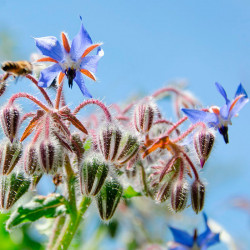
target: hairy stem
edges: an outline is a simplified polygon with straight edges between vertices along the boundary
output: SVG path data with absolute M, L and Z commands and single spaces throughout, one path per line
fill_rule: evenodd
M 99 106 L 104 112 L 107 120 L 110 122 L 111 120 L 111 115 L 108 109 L 101 101 L 93 99 L 88 99 L 90 100 L 87 100 L 83 102 L 77 107 L 76 108 L 73 113 L 74 115 L 78 113 L 81 109 L 87 105 L 91 104 L 95 104 Z
M 50 99 L 48 95 L 44 89 L 44 88 L 38 86 L 38 82 L 34 77 L 30 75 L 26 75 L 25 77 L 30 80 L 35 84 L 42 94 L 47 102 L 50 106 L 53 106 L 53 104 Z
M 53 249 L 61 250 L 63 249 L 64 250 L 68 248 L 78 228 L 84 214 L 90 205 L 91 203 L 91 198 L 87 197 L 83 197 L 83 198 L 78 208 L 76 219 L 74 219 L 71 217 L 69 215 L 64 226 L 61 234 L 59 239 L 58 237 L 58 239 L 57 243 Z

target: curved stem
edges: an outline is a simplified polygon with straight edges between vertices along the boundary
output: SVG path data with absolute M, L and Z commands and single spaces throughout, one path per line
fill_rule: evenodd
M 38 86 L 38 82 L 34 77 L 30 75 L 26 75 L 25 77 L 30 80 L 35 84 L 42 94 L 50 106 L 53 106 L 53 104 L 50 99 L 48 95 L 45 90 L 41 87 Z
M 11 104 L 12 105 L 17 98 L 26 98 L 32 101 L 40 107 L 47 112 L 51 111 L 51 110 L 37 99 L 31 95 L 26 93 L 18 93 L 14 95 L 9 99 L 9 104 Z
M 205 123 L 201 122 L 199 122 L 194 124 L 188 129 L 188 130 L 179 136 L 179 137 L 172 141 L 173 143 L 177 143 L 179 141 L 183 139 L 188 135 L 195 129 L 200 126 L 202 127 L 203 131 L 206 130 L 206 126 Z
M 31 117 L 34 117 L 35 115 L 36 114 L 32 112 L 28 112 L 30 113 L 26 113 L 25 116 L 24 114 L 20 121 L 20 126 L 27 118 Z
M 107 120 L 110 122 L 111 122 L 111 115 L 108 109 L 103 103 L 98 100 L 92 99 L 88 99 L 90 100 L 87 100 L 83 102 L 77 107 L 75 109 L 73 113 L 74 115 L 76 114 L 83 108 L 87 105 L 91 104 L 95 104 L 99 106 L 104 112 Z

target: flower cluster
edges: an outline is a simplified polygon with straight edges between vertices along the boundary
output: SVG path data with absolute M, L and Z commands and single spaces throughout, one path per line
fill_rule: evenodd
M 205 200 L 205 185 L 199 174 L 209 157 L 214 144 L 217 128 L 228 143 L 227 125 L 231 123 L 231 118 L 249 101 L 242 84 L 238 88 L 233 102 L 228 100 L 225 90 L 219 84 L 215 84 L 226 101 L 226 105 L 219 109 L 213 106 L 209 109 L 196 110 L 192 109 L 199 104 L 195 98 L 179 86 L 167 86 L 140 100 L 136 100 L 125 107 L 113 103 L 109 108 L 99 100 L 93 98 L 85 100 L 74 109 L 70 109 L 63 96 L 69 92 L 63 86 L 65 75 L 71 88 L 74 80 L 85 96 L 92 97 L 85 86 L 83 75 L 96 80 L 95 74 L 98 61 L 103 55 L 100 43 L 94 44 L 82 24 L 79 32 L 74 38 L 70 46 L 66 33 L 62 33 L 62 44 L 54 37 L 35 38 L 36 45 L 44 57 L 37 59 L 39 63 L 52 61 L 53 65 L 43 68 L 38 78 L 31 72 L 37 64 L 15 62 L 7 63 L 1 68 L 6 72 L 1 78 L 1 94 L 5 92 L 7 80 L 19 76 L 25 77 L 35 84 L 43 96 L 46 103 L 28 93 L 15 93 L 1 110 L 0 118 L 3 131 L 6 137 L 1 144 L 0 154 L 1 172 L 0 181 L 1 209 L 9 210 L 21 196 L 29 190 L 34 190 L 39 181 L 44 174 L 53 175 L 54 184 L 59 187 L 57 190 L 58 194 L 47 197 L 35 197 L 32 202 L 40 205 L 28 207 L 35 213 L 36 208 L 42 209 L 52 203 L 54 210 L 46 216 L 55 218 L 62 214 L 69 215 L 78 222 L 93 199 L 96 203 L 101 219 L 106 221 L 112 218 L 122 198 L 145 195 L 158 203 L 165 202 L 175 213 L 185 209 L 190 195 L 192 208 L 198 214 L 203 208 Z M 172 97 L 178 121 L 172 123 L 170 117 L 165 118 L 156 102 L 163 97 Z M 37 105 L 37 109 L 24 114 L 16 103 L 19 98 L 25 98 Z M 88 117 L 80 118 L 78 113 L 89 104 L 96 105 L 102 110 L 103 114 L 92 114 Z M 8 230 L 21 223 L 22 214 L 18 214 L 21 210 L 17 210 L 14 215 L 7 224 Z M 56 94 L 54 100 L 48 95 L 48 88 L 55 81 Z M 189 118 L 193 123 L 189 128 L 183 126 Z M 96 55 L 89 55 L 94 49 L 98 49 Z M 128 188 L 134 191 L 128 195 Z M 181 108 L 186 115 L 182 117 Z M 171 229 L 176 235 L 177 230 Z M 24 69 L 29 64 L 29 70 Z M 78 192 L 78 183 L 81 184 Z

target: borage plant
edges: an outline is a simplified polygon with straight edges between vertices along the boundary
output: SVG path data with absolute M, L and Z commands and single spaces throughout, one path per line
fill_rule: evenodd
M 45 103 L 27 92 L 14 94 L 1 111 L 1 124 L 6 138 L 1 141 L 1 172 L 0 203 L 2 212 L 10 211 L 10 217 L 6 225 L 7 231 L 26 222 L 34 222 L 42 217 L 55 218 L 47 249 L 66 249 L 70 244 L 86 211 L 90 206 L 91 202 L 95 202 L 101 219 L 105 221 L 111 220 L 120 202 L 138 196 L 148 197 L 157 203 L 165 203 L 174 212 L 179 212 L 185 209 L 190 195 L 193 211 L 198 214 L 203 208 L 205 200 L 205 185 L 199 173 L 208 159 L 214 144 L 217 128 L 228 144 L 227 125 L 231 123 L 231 119 L 249 100 L 242 85 L 238 86 L 234 101 L 228 100 L 225 90 L 219 84 L 215 85 L 226 100 L 226 105 L 220 109 L 216 107 L 195 109 L 199 104 L 193 96 L 182 88 L 177 86 L 167 86 L 152 94 L 123 107 L 113 104 L 108 107 L 100 101 L 93 98 L 85 100 L 74 109 L 69 108 L 63 95 L 69 95 L 70 90 L 64 87 L 64 78 L 67 77 L 69 86 L 76 82 L 84 96 L 92 97 L 84 83 L 84 75 L 94 80 L 98 61 L 104 55 L 100 43 L 94 44 L 82 24 L 80 30 L 71 43 L 64 32 L 62 35 L 62 44 L 54 37 L 35 38 L 36 45 L 44 57 L 38 58 L 38 63 L 50 62 L 50 66 L 44 64 L 38 78 L 33 72 L 37 64 L 23 61 L 3 63 L 2 68 L 5 72 L 1 77 L 1 95 L 5 92 L 8 82 L 19 76 L 26 77 L 35 85 L 44 97 Z M 54 183 L 57 187 L 55 192 L 46 196 L 36 195 L 36 186 L 44 174 L 52 175 Z M 164 117 L 156 103 L 163 97 L 172 97 L 175 112 L 178 119 L 175 123 Z M 78 112 L 90 104 L 96 105 L 103 111 L 103 115 L 93 114 L 83 119 L 79 119 Z M 16 103 L 21 98 L 27 99 L 36 105 L 37 109 L 24 114 Z M 54 102 L 48 94 L 50 84 L 56 91 Z M 193 124 L 184 131 L 182 126 L 189 118 Z M 32 194 L 32 198 L 24 203 L 24 193 Z M 188 116 L 182 116 L 182 107 L 184 112 Z M 129 202 L 123 204 L 129 206 Z

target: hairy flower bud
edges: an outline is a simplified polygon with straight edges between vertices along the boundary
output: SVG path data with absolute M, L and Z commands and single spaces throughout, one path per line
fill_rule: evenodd
M 170 182 L 166 182 L 162 184 L 158 190 L 158 192 L 156 194 L 155 198 L 156 202 L 162 203 L 163 202 L 164 202 L 170 197 L 171 193 L 172 181 L 168 181 Z
M 1 113 L 1 122 L 5 135 L 9 138 L 12 143 L 15 137 L 16 137 L 20 122 L 20 112 L 19 108 L 18 108 L 13 105 L 6 105 L 8 106 L 4 107 Z
M 85 160 L 80 170 L 80 182 L 81 190 L 83 194 L 90 195 L 94 196 L 98 194 L 103 185 L 106 178 L 108 174 L 109 168 L 109 166 L 105 163 L 96 158 L 93 159 Z
M 1 208 L 7 210 L 12 207 L 17 200 L 25 193 L 27 192 L 31 182 L 30 180 L 24 177 L 23 173 L 13 173 L 7 176 L 1 176 L 0 179 L 0 204 Z
M 143 134 L 148 132 L 152 126 L 155 113 L 155 105 L 152 104 L 152 102 L 146 101 L 144 102 L 142 102 L 137 105 L 136 105 L 133 116 L 134 120 L 133 118 L 134 125 L 137 131 Z
M 106 181 L 98 195 L 96 197 L 97 206 L 99 211 L 99 214 L 102 220 L 110 220 L 114 214 L 115 211 L 122 195 L 123 189 L 121 185 L 114 179 L 110 179 L 112 180 Z
M 19 142 L 10 143 L 8 140 L 3 146 L 1 158 L 2 158 L 1 163 L 1 167 L 2 173 L 3 175 L 7 175 L 11 173 L 11 172 L 14 168 L 18 162 L 21 157 L 22 153 L 22 144 Z
M 109 161 L 114 161 L 117 155 L 120 144 L 121 139 L 122 137 L 122 133 L 119 128 L 113 125 L 108 125 L 101 129 L 101 130 L 99 133 L 98 141 L 99 147 L 105 159 Z
M 130 135 L 124 135 L 122 139 L 121 144 L 116 162 L 121 165 L 127 162 L 138 152 L 140 144 L 136 136 L 133 136 L 129 134 Z
M 39 161 L 38 154 L 36 148 L 36 146 L 32 144 L 31 144 L 29 145 L 28 145 L 24 154 L 24 169 L 27 174 L 30 175 L 34 174 L 35 171 L 38 170 L 39 166 Z
M 53 167 L 57 159 L 56 151 L 56 147 L 55 146 L 51 141 L 45 140 L 41 142 L 39 146 L 39 159 L 40 165 L 46 173 L 52 172 L 54 170 Z
M 211 151 L 214 143 L 215 137 L 212 132 L 207 131 L 205 132 L 201 132 L 203 131 L 196 133 L 194 137 L 194 143 L 195 149 L 200 160 L 201 167 L 203 167 L 205 163 L 208 158 Z
M 205 197 L 205 186 L 201 181 L 196 179 L 192 185 L 191 189 L 191 193 L 192 207 L 193 209 L 197 214 L 203 209 Z
M 175 212 L 179 212 L 185 209 L 187 201 L 188 193 L 187 185 L 184 181 L 184 180 L 177 179 L 173 184 L 172 186 L 171 195 L 171 204 L 172 208 Z

